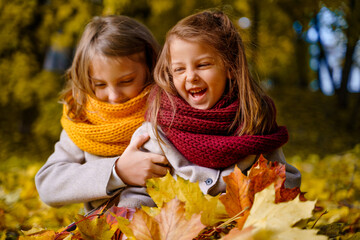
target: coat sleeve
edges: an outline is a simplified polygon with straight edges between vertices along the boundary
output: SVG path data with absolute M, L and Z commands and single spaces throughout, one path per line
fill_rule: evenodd
M 51 206 L 56 207 L 68 204 L 86 202 L 109 198 L 116 192 L 110 193 L 106 191 L 112 172 L 113 166 L 118 157 L 101 157 L 89 154 L 81 150 L 73 143 L 64 130 L 61 133 L 60 139 L 55 145 L 54 153 L 49 157 L 47 161 L 37 173 L 35 177 L 35 183 L 39 194 L 42 201 Z
M 156 206 L 154 202 L 148 194 L 146 190 L 146 187 L 136 186 L 127 186 L 122 190 L 120 195 L 119 202 L 117 205 L 118 207 L 137 208 L 141 208 L 139 207 L 144 206 L 155 207 Z M 143 125 L 138 128 L 134 133 L 132 137 L 131 142 L 133 142 L 137 137 L 141 135 L 149 132 L 149 130 L 146 125 L 143 124 Z M 154 152 L 152 147 L 149 148 L 143 147 L 149 145 L 149 141 L 152 142 L 152 140 L 147 141 L 141 149 L 141 150 L 145 152 Z
M 264 154 L 264 157 L 270 161 L 276 161 L 280 163 L 285 165 L 286 172 L 286 176 L 285 187 L 288 188 L 300 187 L 301 183 L 301 174 L 299 170 L 293 166 L 286 162 L 284 154 L 281 147 L 275 150 L 275 151 L 268 154 Z

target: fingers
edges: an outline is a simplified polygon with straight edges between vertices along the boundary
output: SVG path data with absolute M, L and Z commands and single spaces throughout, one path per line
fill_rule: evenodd
M 169 170 L 170 172 L 170 167 L 163 166 L 155 164 L 152 167 L 152 175 L 155 175 L 152 177 L 162 177 L 166 175 Z
M 167 166 L 169 165 L 169 163 L 165 156 L 160 155 L 152 153 L 148 153 L 149 155 L 149 159 L 151 159 L 151 162 L 158 165 Z
M 155 164 L 154 163 L 151 167 L 151 171 L 150 169 L 147 173 L 137 185 L 144 186 L 146 186 L 146 181 L 150 179 L 156 178 L 160 178 L 165 176 L 168 173 L 166 172 L 170 172 L 170 168 L 168 167 L 162 166 Z
M 150 137 L 146 132 L 145 134 L 141 135 L 140 135 L 136 138 L 135 139 L 131 144 L 132 145 L 138 149 L 140 149 L 142 145 L 148 141 Z
M 143 185 L 141 186 L 146 186 L 146 181 L 150 179 L 157 178 L 161 178 L 165 176 L 169 171 L 170 173 L 170 169 L 166 167 L 160 167 L 162 168 L 161 170 L 159 169 L 158 173 L 154 173 L 154 172 L 150 175 L 152 176 L 147 177 L 145 180 Z

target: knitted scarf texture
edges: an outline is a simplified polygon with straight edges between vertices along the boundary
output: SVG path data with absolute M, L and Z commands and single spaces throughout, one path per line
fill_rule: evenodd
M 82 150 L 95 155 L 104 156 L 118 156 L 122 154 L 130 142 L 131 137 L 134 132 L 144 121 L 144 116 L 146 109 L 146 102 L 150 87 L 147 87 L 136 97 L 124 103 L 118 104 L 111 104 L 88 97 L 86 108 L 86 121 L 79 122 L 71 120 L 67 115 L 67 108 L 64 104 L 63 111 L 63 115 L 61 119 L 61 123 L 64 129 L 67 133 L 72 141 Z
M 186 159 L 198 165 L 216 169 L 228 167 L 238 162 L 243 158 L 249 155 L 255 155 L 270 152 L 280 147 L 288 141 L 288 133 L 286 127 L 277 127 L 276 131 L 266 135 L 250 135 L 234 136 L 234 132 L 228 132 L 238 110 L 239 101 L 227 97 L 222 98 L 212 109 L 206 110 L 201 110 L 193 108 L 181 98 L 177 97 L 173 97 L 176 111 L 174 116 L 173 107 L 165 93 L 161 96 L 161 105 L 158 117 L 158 123 L 170 141 Z

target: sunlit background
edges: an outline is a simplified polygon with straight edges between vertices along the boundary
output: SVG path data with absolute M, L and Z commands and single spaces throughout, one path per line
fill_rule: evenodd
M 360 116 L 359 112 L 360 98 L 360 48 L 359 39 L 360 19 L 359 0 L 335 1 L 307 0 L 301 1 L 273 0 L 211 0 L 207 1 L 177 0 L 168 1 L 160 0 L 76 0 L 70 1 L 50 0 L 0 1 L 0 116 L 1 120 L 0 139 L 1 144 L 0 157 L 5 160 L 15 156 L 30 156 L 39 161 L 46 160 L 59 136 L 60 126 L 61 105 L 57 103 L 57 97 L 64 84 L 63 74 L 71 63 L 76 44 L 87 22 L 95 15 L 124 14 L 137 19 L 149 27 L 162 45 L 167 30 L 182 18 L 203 9 L 217 8 L 226 12 L 238 26 L 246 46 L 246 50 L 253 77 L 260 81 L 274 99 L 278 110 L 278 121 L 280 125 L 286 125 L 290 133 L 290 141 L 284 148 L 286 155 L 291 156 L 298 155 L 305 156 L 312 153 L 322 154 L 341 152 L 354 147 L 360 140 Z
M 182 0 L 0 0 L 0 239 L 17 239 L 32 227 L 58 230 L 74 221 L 74 217 L 81 211 L 83 205 L 77 204 L 57 209 L 46 206 L 39 198 L 34 182 L 34 176 L 52 152 L 61 130 L 60 119 L 63 107 L 58 102 L 58 95 L 64 85 L 64 72 L 71 63 L 76 44 L 86 24 L 96 15 L 123 14 L 135 18 L 149 27 L 161 45 L 167 31 L 180 19 L 203 9 L 216 8 L 225 11 L 238 26 L 246 47 L 246 52 L 253 77 L 260 82 L 275 102 L 277 109 L 277 121 L 279 125 L 286 125 L 291 138 L 283 148 L 287 161 L 297 167 L 302 173 L 301 191 L 307 192 L 306 197 L 318 201 L 312 221 L 319 220 L 315 228 L 336 240 L 360 239 L 360 178 L 359 171 L 360 149 L 360 0 L 354 0 Z M 315 227 L 311 221 L 309 228 Z

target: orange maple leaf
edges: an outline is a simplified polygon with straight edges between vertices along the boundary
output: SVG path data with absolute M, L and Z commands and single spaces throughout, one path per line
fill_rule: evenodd
M 133 218 L 128 226 L 132 231 L 134 236 L 136 239 L 149 240 L 160 240 L 159 233 L 159 228 L 158 224 L 155 220 L 155 219 L 150 216 L 144 211 L 140 209 L 135 212 Z
M 190 219 L 191 220 L 186 220 L 184 203 L 176 198 L 165 204 L 160 213 L 154 218 L 159 222 L 160 234 L 162 240 L 169 239 L 186 240 L 195 238 L 199 233 L 205 226 L 201 222 L 201 214 L 193 214 Z
M 140 209 L 141 210 L 136 211 L 132 220 L 128 227 L 132 230 L 133 234 L 136 239 L 143 239 L 164 240 L 169 239 L 186 240 L 195 238 L 199 233 L 205 226 L 201 222 L 200 217 L 201 219 L 201 214 L 193 214 L 190 219 L 191 220 L 186 220 L 184 203 L 175 198 L 170 201 L 164 204 L 159 214 L 153 218 Z
M 243 211 L 240 218 L 237 220 L 238 228 L 241 230 L 250 212 L 250 209 L 253 203 L 255 194 L 261 191 L 273 183 L 275 184 L 275 192 L 276 196 L 275 201 L 276 203 L 289 201 L 294 199 L 300 192 L 300 188 L 288 189 L 284 187 L 285 177 L 285 165 L 275 162 L 269 162 L 261 155 L 256 163 L 252 167 L 246 177 L 236 165 L 233 172 L 228 176 L 224 177 L 224 180 L 227 185 L 226 190 L 226 194 L 220 197 L 221 202 L 223 203 L 230 217 L 232 217 Z

